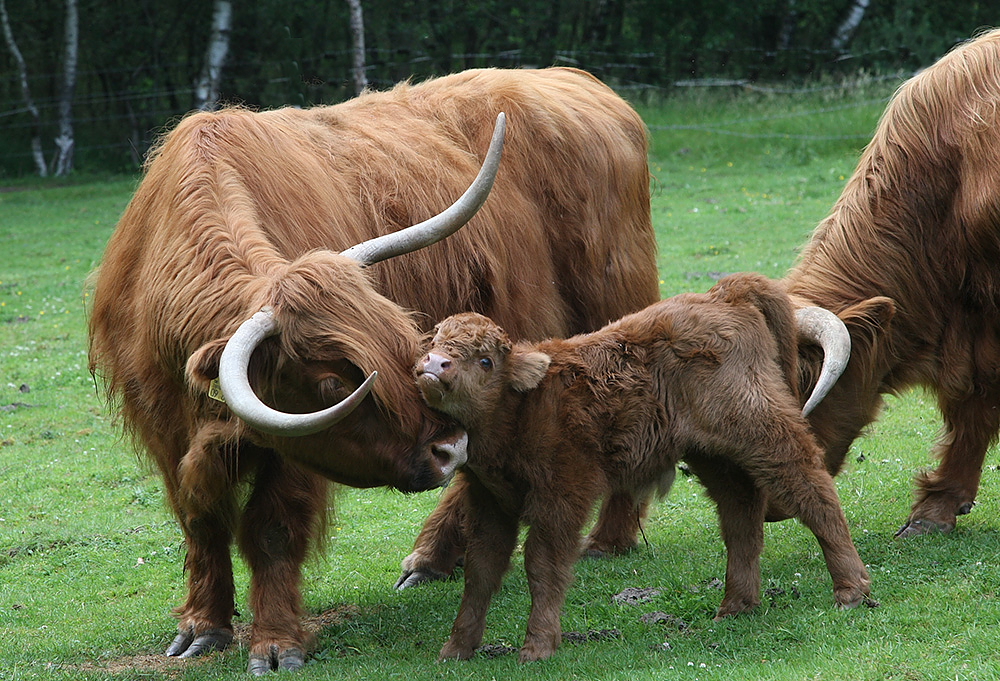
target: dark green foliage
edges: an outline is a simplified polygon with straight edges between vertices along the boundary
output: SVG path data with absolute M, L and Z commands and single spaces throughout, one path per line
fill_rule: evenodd
M 678 81 L 713 78 L 793 83 L 823 75 L 919 68 L 997 19 L 992 4 L 971 0 L 890 0 L 872 3 L 853 38 L 842 51 L 833 50 L 830 41 L 854 0 L 766 0 L 752 4 L 721 0 L 507 0 L 364 0 L 368 78 L 373 87 L 481 66 L 515 67 L 559 64 L 579 66 L 620 87 L 670 88 Z M 193 84 L 201 70 L 210 29 L 212 2 L 80 0 L 80 63 L 75 102 L 76 168 L 83 170 L 135 171 L 156 135 L 192 107 Z M 234 23 L 222 87 L 224 101 L 262 107 L 332 103 L 352 95 L 348 9 L 345 0 L 305 0 L 293 3 L 276 0 L 235 1 Z M 27 63 L 32 94 L 41 112 L 45 152 L 52 154 L 61 69 L 64 4 L 39 0 L 7 0 L 14 34 Z M 3 44 L 0 57 L 0 179 L 34 172 L 30 154 L 31 118 L 22 110 L 23 97 L 13 58 Z

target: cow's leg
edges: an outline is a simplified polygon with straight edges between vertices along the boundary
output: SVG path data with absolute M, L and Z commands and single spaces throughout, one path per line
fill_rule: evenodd
M 232 539 L 225 514 L 214 512 L 206 512 L 194 517 L 189 517 L 182 521 L 187 550 L 185 569 L 187 573 L 188 593 L 185 604 L 175 611 L 179 619 L 178 634 L 166 651 L 166 655 L 189 658 L 227 647 L 233 638 L 232 617 L 234 610 L 234 585 L 230 550 Z
M 604 500 L 596 523 L 583 543 L 584 554 L 593 557 L 602 557 L 606 555 L 618 555 L 626 553 L 636 547 L 638 534 L 643 520 L 646 516 L 648 508 L 648 499 L 637 500 L 634 495 L 626 491 L 616 491 L 609 494 Z
M 166 650 L 167 656 L 194 657 L 227 647 L 233 639 L 234 587 L 231 553 L 233 519 L 237 512 L 233 485 L 239 473 L 229 469 L 228 453 L 220 444 L 228 435 L 225 424 L 204 423 L 189 441 L 161 439 L 158 433 L 145 432 L 145 440 L 155 460 L 160 464 L 169 500 L 184 532 L 187 551 L 185 562 L 188 592 L 184 605 L 176 609 L 179 633 Z M 180 459 L 171 454 L 178 450 L 185 453 Z
M 969 513 L 975 501 L 987 448 L 996 440 L 1000 422 L 1000 407 L 997 400 L 978 395 L 975 399 L 952 400 L 941 398 L 939 404 L 945 423 L 945 434 L 936 448 L 941 462 L 936 470 L 920 474 L 916 480 L 916 499 L 907 522 L 895 536 L 908 536 L 937 531 L 948 532 L 954 529 L 957 516 Z
M 261 457 L 252 492 L 245 506 L 240 526 L 239 545 L 251 571 L 250 604 L 254 617 L 249 650 L 249 671 L 259 675 L 276 669 L 292 670 L 303 666 L 309 637 L 301 626 L 302 607 L 300 589 L 301 569 L 311 541 L 322 521 L 327 499 L 328 484 L 323 478 L 307 472 L 272 453 Z
M 760 603 L 760 557 L 764 544 L 763 529 L 766 500 L 750 477 L 743 471 L 718 457 L 691 456 L 684 460 L 706 488 L 709 495 L 716 504 L 722 537 L 727 551 L 725 594 L 716 614 L 715 621 L 753 609 Z
M 502 511 L 488 492 L 473 480 L 467 480 L 470 488 L 467 515 L 469 534 L 464 575 L 465 583 L 462 601 L 452 629 L 450 637 L 440 652 L 439 660 L 454 659 L 470 659 L 482 640 L 488 607 L 493 595 L 501 586 L 503 577 L 509 567 L 510 559 L 517 541 L 518 531 L 518 520 Z
M 525 566 L 532 603 L 524 643 L 519 656 L 521 662 L 540 660 L 550 657 L 557 649 L 561 641 L 561 614 L 566 595 L 573 578 L 573 566 L 578 555 L 580 531 L 584 523 L 586 510 L 573 517 L 556 517 L 546 518 L 546 522 L 533 524 L 529 530 L 525 545 Z
M 440 501 L 426 521 L 415 542 L 413 550 L 402 562 L 402 573 L 394 586 L 400 590 L 426 582 L 447 579 L 451 576 L 466 551 L 465 516 L 468 483 L 463 472 L 459 471 L 453 482 L 445 491 Z

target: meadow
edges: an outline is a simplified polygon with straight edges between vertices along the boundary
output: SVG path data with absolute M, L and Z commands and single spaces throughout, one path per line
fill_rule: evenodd
M 579 562 L 562 620 L 569 639 L 551 660 L 522 666 L 508 650 L 520 644 L 528 610 L 527 586 L 519 555 L 490 611 L 483 652 L 467 663 L 435 663 L 461 599 L 461 579 L 395 593 L 392 587 L 405 554 L 439 494 L 406 495 L 388 490 L 338 489 L 326 550 L 307 564 L 303 586 L 309 624 L 317 633 L 317 647 L 297 679 L 615 679 L 930 681 L 1000 679 L 1000 473 L 995 449 L 989 455 L 977 506 L 952 534 L 893 539 L 911 504 L 913 474 L 934 463 L 930 449 L 941 425 L 932 398 L 918 391 L 887 399 L 883 417 L 854 445 L 837 485 L 859 553 L 869 567 L 879 607 L 838 611 L 818 543 L 794 520 L 768 525 L 762 565 L 764 602 L 754 613 L 714 623 L 726 562 L 714 511 L 695 480 L 683 476 L 650 513 L 641 547 L 625 557 Z M 137 178 L 78 178 L 68 183 L 21 183 L 0 193 L 0 679 L 245 679 L 246 642 L 196 661 L 168 660 L 161 655 L 176 632 L 170 610 L 185 598 L 184 547 L 180 530 L 166 506 L 161 481 L 122 437 L 87 367 L 85 279 L 96 265 Z M 722 273 L 748 270 L 779 277 L 795 260 L 797 249 L 832 206 L 897 81 L 872 79 L 790 92 L 767 90 L 695 91 L 643 97 L 635 103 L 650 128 L 653 204 L 663 296 L 708 289 Z M 251 615 L 246 606 L 247 571 L 237 560 L 238 628 L 244 638 Z

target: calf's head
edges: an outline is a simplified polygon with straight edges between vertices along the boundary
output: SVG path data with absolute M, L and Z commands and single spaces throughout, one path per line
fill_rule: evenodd
M 437 325 L 427 353 L 418 360 L 414 369 L 417 385 L 428 405 L 451 416 L 464 426 L 471 428 L 483 423 L 500 405 L 506 391 L 525 392 L 536 387 L 545 375 L 551 360 L 549 356 L 522 344 L 513 344 L 505 332 L 490 319 L 477 313 L 463 313 L 449 317 Z

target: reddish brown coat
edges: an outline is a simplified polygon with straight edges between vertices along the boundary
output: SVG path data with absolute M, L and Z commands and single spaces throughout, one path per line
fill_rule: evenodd
M 831 214 L 819 226 L 784 283 L 799 303 L 822 306 L 841 315 L 850 326 L 855 350 L 846 373 L 809 420 L 826 451 L 829 471 L 839 471 L 851 442 L 878 415 L 884 393 L 898 393 L 917 384 L 935 392 L 945 425 L 936 450 L 942 461 L 937 470 L 918 477 L 916 500 L 902 534 L 953 529 L 958 515 L 968 513 L 974 504 L 986 451 L 997 439 L 1000 415 L 1000 181 L 1000 31 L 994 30 L 960 46 L 902 86 L 888 106 L 872 139 Z M 887 301 L 865 302 L 876 296 L 890 297 L 896 311 Z
M 440 322 L 427 354 L 416 365 L 417 382 L 429 404 L 456 418 L 469 431 L 467 547 L 464 597 L 449 640 L 440 657 L 469 658 L 481 641 L 488 603 L 502 580 L 522 522 L 529 526 L 524 559 L 533 603 L 521 660 L 549 657 L 560 642 L 559 614 L 579 550 L 579 532 L 599 496 L 620 491 L 641 499 L 670 487 L 676 464 L 683 456 L 716 501 L 728 554 L 726 592 L 717 616 L 733 615 L 759 604 L 759 566 L 766 501 L 773 498 L 812 529 L 824 551 L 839 606 L 855 606 L 869 594 L 869 577 L 854 547 L 833 484 L 795 395 L 797 330 L 787 295 L 764 278 L 752 275 L 732 275 L 705 294 L 684 294 L 658 303 L 589 334 L 538 343 L 513 342 L 492 320 L 470 312 Z
M 252 670 L 301 664 L 306 636 L 299 623 L 301 566 L 327 505 L 325 478 L 356 486 L 391 485 L 410 491 L 440 485 L 444 472 L 431 444 L 449 435 L 447 424 L 424 405 L 409 375 L 420 332 L 450 313 L 472 308 L 498 317 L 519 337 L 536 338 L 591 329 L 658 298 L 654 240 L 650 222 L 645 128 L 637 114 L 608 88 L 589 75 L 570 68 L 533 71 L 475 70 L 362 97 L 337 106 L 260 112 L 233 109 L 190 115 L 164 137 L 108 246 L 95 282 L 90 324 L 92 369 L 107 381 L 109 399 L 120 408 L 123 424 L 158 466 L 187 541 L 188 598 L 178 611 L 180 633 L 169 653 L 191 655 L 229 643 L 234 599 L 230 546 L 235 538 L 251 570 L 250 606 L 255 618 L 250 650 Z M 287 412 L 322 408 L 373 370 L 379 370 L 373 396 L 336 427 L 307 437 L 279 438 L 251 430 L 207 395 L 222 347 L 241 322 L 270 305 L 282 334 L 262 343 L 251 366 L 252 381 L 265 400 Z M 363 269 L 336 251 L 434 215 L 458 197 L 475 176 L 499 111 L 507 114 L 508 134 L 499 176 L 484 209 L 461 232 L 427 249 Z

